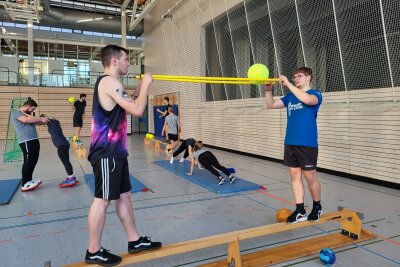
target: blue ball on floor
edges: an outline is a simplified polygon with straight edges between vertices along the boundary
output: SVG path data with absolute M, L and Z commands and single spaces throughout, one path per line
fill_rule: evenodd
M 335 253 L 331 250 L 327 248 L 323 248 L 320 252 L 320 259 L 321 261 L 324 265 L 329 266 L 335 263 L 336 258 Z

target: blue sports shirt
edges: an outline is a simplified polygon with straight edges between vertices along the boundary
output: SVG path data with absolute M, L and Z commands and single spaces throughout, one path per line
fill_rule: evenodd
M 287 124 L 285 141 L 285 145 L 291 145 L 313 147 L 318 147 L 318 142 L 317 123 L 316 121 L 319 108 L 322 102 L 322 95 L 320 91 L 311 89 L 305 92 L 311 95 L 315 95 L 318 99 L 318 105 L 307 105 L 301 102 L 293 93 L 289 93 L 289 94 L 281 98 L 281 100 L 284 104 L 287 109 Z

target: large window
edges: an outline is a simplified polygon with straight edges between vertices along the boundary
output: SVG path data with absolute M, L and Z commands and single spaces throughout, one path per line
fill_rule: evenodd
M 382 7 L 379 0 L 321 0 L 317 1 L 301 0 L 246 0 L 212 20 L 205 27 L 205 58 L 206 74 L 210 76 L 246 77 L 248 68 L 255 63 L 265 64 L 270 69 L 270 77 L 276 77 L 281 74 L 291 77 L 294 69 L 301 66 L 312 67 L 314 74 L 313 87 L 325 92 L 352 90 L 400 86 L 400 53 L 398 48 L 400 41 L 400 24 L 398 18 L 400 7 L 400 1 L 394 0 L 382 1 Z M 206 101 L 214 101 L 262 97 L 264 92 L 260 86 L 236 85 L 206 85 Z M 275 90 L 275 94 L 282 95 L 285 91 Z

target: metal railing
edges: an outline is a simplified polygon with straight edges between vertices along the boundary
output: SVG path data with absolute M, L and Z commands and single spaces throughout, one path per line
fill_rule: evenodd
M 13 71 L 10 71 L 9 68 L 1 66 L 0 67 L 0 85 L 17 85 L 18 83 L 18 76 L 17 72 Z
M 49 73 L 41 73 L 39 68 L 29 68 L 29 70 L 24 72 L 20 71 L 19 72 L 11 71 L 6 67 L 0 66 L 0 85 L 34 86 L 53 87 L 94 87 L 95 84 L 99 76 L 103 74 L 102 72 L 86 71 L 78 71 L 71 73 L 66 73 L 67 71 L 56 69 Z M 133 73 L 119 78 L 124 87 L 135 87 L 137 83 Z

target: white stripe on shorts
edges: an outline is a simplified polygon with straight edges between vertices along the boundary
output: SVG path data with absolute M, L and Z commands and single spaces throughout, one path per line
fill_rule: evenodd
M 102 178 L 103 199 L 108 199 L 109 197 L 109 169 L 108 158 L 103 158 L 105 159 L 101 159 Z

